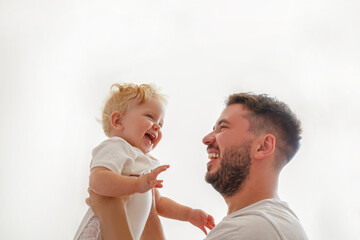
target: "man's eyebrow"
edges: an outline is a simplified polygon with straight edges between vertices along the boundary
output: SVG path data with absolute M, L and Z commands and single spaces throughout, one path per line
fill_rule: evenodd
M 230 124 L 230 122 L 224 119 L 221 119 L 216 125 L 219 126 L 224 123 L 226 124 Z M 213 128 L 213 132 L 215 130 L 215 126 Z

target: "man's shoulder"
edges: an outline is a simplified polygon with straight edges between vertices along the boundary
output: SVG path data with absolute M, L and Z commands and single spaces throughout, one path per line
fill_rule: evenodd
M 258 202 L 235 212 L 227 216 L 210 232 L 209 237 L 205 240 L 222 239 L 237 239 L 241 238 L 248 239 L 270 239 L 274 240 L 281 239 L 307 239 L 306 235 L 300 223 L 294 213 L 290 209 L 285 202 L 275 199 L 267 199 Z
M 276 230 L 272 224 L 265 218 L 259 215 L 254 215 L 244 215 L 233 217 L 225 217 L 209 234 L 206 240 L 225 239 L 253 239 L 280 239 L 278 234 Z

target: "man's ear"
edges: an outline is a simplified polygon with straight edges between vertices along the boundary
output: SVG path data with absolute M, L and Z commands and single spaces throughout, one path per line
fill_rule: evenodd
M 273 154 L 275 150 L 276 140 L 275 136 L 271 134 L 267 134 L 258 139 L 258 143 L 257 148 L 255 154 L 255 159 L 260 160 Z
M 119 130 L 123 130 L 124 126 L 123 128 L 123 114 L 122 114 L 117 111 L 116 111 L 112 113 L 111 116 L 110 121 L 111 119 L 111 126 L 115 129 Z

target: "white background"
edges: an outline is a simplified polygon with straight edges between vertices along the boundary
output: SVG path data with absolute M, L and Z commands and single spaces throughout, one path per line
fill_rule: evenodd
M 98 121 L 102 105 L 112 83 L 117 82 L 154 83 L 169 97 L 162 142 L 152 154 L 172 167 L 162 177 L 166 182 L 162 194 L 195 208 L 201 208 L 212 214 L 218 223 L 226 214 L 226 205 L 218 193 L 204 181 L 207 157 L 201 138 L 211 130 L 224 105 L 227 94 L 241 91 L 270 94 L 287 103 L 301 119 L 304 131 L 301 150 L 281 174 L 279 194 L 297 214 L 310 239 L 338 240 L 359 238 L 360 232 L 359 152 L 360 91 L 360 3 L 354 0 L 237 1 L 189 0 L 179 1 L 105 0 L 51 1 L 0 0 L 0 132 L 0 239 L 72 239 L 87 208 L 85 202 L 91 149 L 106 138 Z M 203 233 L 188 223 L 161 219 L 168 239 L 203 239 Z

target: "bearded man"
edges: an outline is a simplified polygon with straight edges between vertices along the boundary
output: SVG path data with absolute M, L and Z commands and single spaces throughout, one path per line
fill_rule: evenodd
M 279 175 L 284 166 L 291 160 L 299 148 L 301 129 L 300 122 L 286 104 L 264 94 L 260 95 L 242 93 L 230 95 L 226 103 L 226 107 L 217 121 L 212 132 L 203 138 L 203 142 L 207 147 L 208 156 L 210 160 L 207 165 L 208 170 L 205 178 L 223 197 L 228 207 L 227 216 L 207 235 L 206 240 L 223 239 L 229 240 L 236 239 L 281 239 L 302 240 L 307 239 L 305 232 L 296 216 L 286 203 L 280 200 L 277 192 Z

